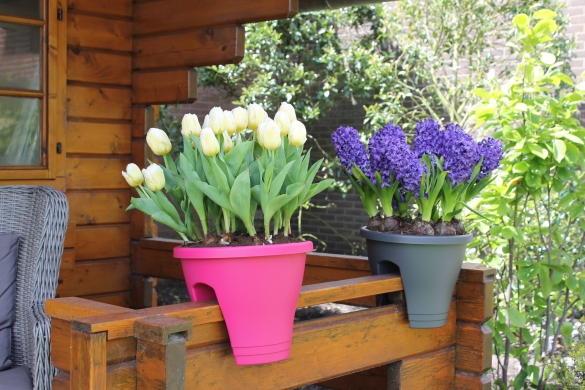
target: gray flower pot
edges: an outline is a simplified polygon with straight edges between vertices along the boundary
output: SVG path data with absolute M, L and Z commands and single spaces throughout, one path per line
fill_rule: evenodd
M 447 322 L 452 294 L 464 259 L 466 246 L 474 237 L 470 234 L 459 236 L 422 236 L 385 233 L 370 231 L 363 226 L 360 233 L 362 237 L 366 238 L 367 252 L 372 274 L 376 275 L 390 273 L 399 272 L 402 278 L 410 327 L 415 328 L 435 328 L 444 326 Z M 377 303 L 383 302 L 379 298 Z

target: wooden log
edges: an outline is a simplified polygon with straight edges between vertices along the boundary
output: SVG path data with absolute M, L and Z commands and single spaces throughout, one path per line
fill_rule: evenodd
M 62 256 L 60 267 L 60 269 L 73 270 L 75 265 L 75 250 L 73 249 L 64 249 Z
M 491 330 L 488 326 L 484 325 L 464 323 L 458 323 L 457 328 L 457 344 L 456 349 L 457 355 L 456 364 L 458 370 L 476 374 L 481 374 L 491 368 L 492 356 L 492 334 Z
M 74 362 L 71 368 L 71 389 L 80 390 L 106 390 L 106 370 L 107 366 L 106 355 L 106 333 L 88 334 L 76 331 L 71 331 L 71 338 L 72 362 Z
M 243 27 L 238 25 L 211 28 L 206 28 L 192 31 L 166 35 L 138 38 L 133 39 L 133 54 L 132 69 L 137 70 L 146 70 L 178 68 L 237 63 L 244 59 L 245 31 Z
M 76 231 L 76 222 L 73 220 L 69 220 L 67 226 L 64 243 L 64 248 L 68 248 L 72 249 L 75 247 Z
M 192 326 L 190 322 L 162 316 L 156 316 L 137 321 L 135 325 L 135 336 L 138 342 L 136 356 L 137 387 L 146 390 L 185 389 L 185 367 L 186 347 L 185 342 L 191 337 Z
M 76 261 L 129 257 L 130 255 L 130 225 L 114 225 L 112 226 L 92 226 L 78 227 L 77 231 L 76 254 Z
M 109 390 L 133 390 L 138 388 L 136 387 L 137 377 L 136 362 L 134 360 L 108 366 L 106 376 L 106 388 Z
M 157 1 L 134 3 L 133 36 L 139 36 L 188 30 L 233 24 L 241 24 L 293 17 L 298 11 L 298 0 L 258 0 L 251 2 L 245 2 L 237 0 L 225 0 L 221 3 L 211 0 L 201 0 L 197 2 L 187 2 L 180 0 L 161 0 Z
M 132 18 L 132 0 L 67 0 L 68 8 L 73 11 L 80 11 L 92 14 L 101 15 L 112 16 L 124 18 Z
M 108 304 L 93 301 L 76 297 L 63 297 L 65 298 L 48 299 L 45 303 L 45 311 L 48 316 L 68 321 L 78 318 L 82 318 L 107 314 L 133 312 L 133 310 Z
M 315 252 L 307 253 L 307 264 L 313 266 L 347 269 L 350 270 L 371 271 L 367 257 L 357 256 L 343 255 Z M 365 276 L 364 274 L 359 276 Z
M 111 260 L 89 261 L 75 264 L 74 270 L 61 270 L 59 277 L 59 283 L 57 289 L 57 297 L 67 297 L 81 295 L 103 294 L 110 293 L 127 291 L 130 287 L 129 274 L 130 276 L 130 263 L 129 259 L 115 259 Z
M 404 308 L 388 306 L 339 316 L 315 320 L 304 326 L 295 326 L 290 359 L 278 363 L 278 375 L 274 375 L 274 365 L 236 366 L 229 343 L 187 350 L 186 382 L 195 388 L 236 389 L 244 382 L 248 388 L 267 389 L 293 388 L 343 374 L 381 365 L 391 361 L 397 360 L 423 353 L 430 350 L 447 348 L 454 344 L 455 311 L 454 304 L 450 318 L 446 327 L 431 329 L 413 329 L 409 327 Z
M 443 350 L 413 357 L 402 360 L 400 379 L 400 390 L 441 389 L 450 389 L 454 388 L 455 378 L 455 371 L 454 367 L 455 359 L 455 352 L 452 346 Z
M 121 174 L 125 170 L 127 165 L 131 162 L 131 157 L 124 156 L 115 158 L 77 157 L 71 157 L 67 158 L 67 189 L 73 190 L 104 189 L 102 190 L 115 189 L 129 190 L 128 184 Z
M 184 280 L 184 277 L 182 267 L 180 260 L 173 257 L 172 251 L 166 250 L 159 250 L 144 248 L 141 247 L 141 242 L 146 241 L 142 239 L 140 243 L 136 242 L 132 243 L 132 263 L 131 268 L 133 273 L 138 275 L 158 277 L 159 278 L 179 280 Z
M 461 372 L 457 371 L 455 378 L 455 390 L 491 390 L 491 379 L 486 375 L 478 375 L 465 372 Z
M 135 322 L 139 319 L 155 315 L 164 315 L 187 320 L 195 324 L 203 324 L 224 321 L 217 301 L 208 301 L 192 302 L 169 306 L 165 306 L 142 310 L 126 314 L 99 316 L 80 320 L 74 323 L 74 328 L 90 333 L 100 332 L 104 331 L 108 333 L 108 339 L 131 336 Z M 349 299 L 367 295 L 374 295 L 379 293 L 396 291 L 402 288 L 401 279 L 395 275 L 380 275 L 349 280 L 326 283 L 318 285 L 302 287 L 297 307 L 303 307 L 312 304 L 327 303 L 334 297 L 341 299 Z
M 382 366 L 331 379 L 318 383 L 318 385 L 331 389 L 338 390 L 385 390 L 389 389 L 388 384 L 388 365 Z
M 70 218 L 74 218 L 79 225 L 118 224 L 125 224 L 130 222 L 130 215 L 125 210 L 130 203 L 130 190 L 123 190 L 119 191 L 71 191 L 66 194 L 69 202 Z
M 333 10 L 347 7 L 363 5 L 367 5 L 384 2 L 386 0 L 299 0 L 299 13 L 312 12 L 326 10 Z
M 92 300 L 95 301 L 109 304 L 126 308 L 130 306 L 130 291 L 124 291 L 122 292 L 114 293 L 110 293 L 84 296 L 84 299 Z
M 84 14 L 79 14 L 71 13 L 67 20 L 67 44 L 71 47 L 77 47 L 99 49 L 111 51 L 132 52 L 132 22 L 127 20 L 112 19 Z
M 73 48 L 69 48 L 67 57 L 68 65 L 68 70 L 67 74 L 68 80 L 87 83 L 128 86 L 132 85 L 131 70 L 132 58 L 129 54 L 117 53 L 110 53 L 99 51 L 92 51 L 89 49 Z
M 462 270 L 457 284 L 458 314 L 458 319 L 463 322 L 482 323 L 486 321 L 493 316 L 493 298 L 495 270 L 488 268 L 480 264 L 465 263 Z
M 106 119 L 127 120 L 131 120 L 131 88 L 126 88 L 100 87 L 73 85 L 67 85 L 67 113 L 69 118 Z
M 102 123 L 69 121 L 67 129 L 67 154 L 93 154 L 116 155 L 127 155 L 131 154 L 131 141 L 130 137 L 131 127 L 129 124 L 121 123 Z
M 148 106 L 144 107 L 140 106 L 136 106 L 132 108 L 132 116 L 131 114 L 132 122 L 132 138 L 138 138 L 142 139 L 146 137 L 147 130 L 154 126 L 154 111 L 153 107 Z
M 130 278 L 131 285 L 130 290 L 131 301 L 130 299 L 130 307 L 134 309 L 142 309 L 156 306 L 157 292 L 156 294 L 155 287 L 157 282 L 157 278 L 139 276 L 132 274 Z
M 168 104 L 191 103 L 195 101 L 197 97 L 197 73 L 195 69 L 188 68 L 186 69 L 178 69 L 148 72 L 136 72 L 132 74 L 133 104 Z

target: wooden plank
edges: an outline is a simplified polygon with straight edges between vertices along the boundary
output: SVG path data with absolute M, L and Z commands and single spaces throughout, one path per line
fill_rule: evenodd
M 364 271 L 352 269 L 335 268 L 307 265 L 305 267 L 305 271 L 303 277 L 303 285 L 309 285 L 328 282 L 328 281 L 351 279 L 371 275 L 370 271 Z M 375 297 L 363 297 L 347 301 L 343 301 L 343 303 L 371 307 L 375 306 Z
M 490 328 L 486 325 L 471 324 L 458 322 L 457 327 L 456 364 L 457 370 L 477 374 L 481 374 L 491 368 L 492 356 L 492 333 Z
M 136 338 L 132 337 L 123 338 L 114 340 L 108 340 L 106 343 L 106 356 L 108 365 L 118 364 L 124 362 L 134 360 L 136 356 Z
M 125 20 L 121 20 L 83 14 L 79 14 L 71 13 L 67 20 L 67 43 L 69 47 L 78 47 L 129 52 L 132 52 L 132 22 Z
M 70 390 L 70 378 L 68 374 L 61 372 L 59 372 L 53 379 L 52 385 L 52 389 L 55 390 Z
M 132 18 L 132 0 L 67 0 L 69 10 L 86 12 L 92 14 L 131 18 Z
M 112 225 L 114 226 L 78 227 L 77 231 L 76 254 L 76 261 L 128 257 L 130 256 L 130 229 L 129 225 Z
M 133 104 L 168 104 L 191 103 L 195 101 L 197 97 L 197 73 L 195 69 L 189 68 L 185 69 L 178 69 L 148 72 L 132 73 Z
M 103 303 L 76 297 L 63 297 L 65 298 L 48 299 L 45 304 L 45 310 L 46 314 L 54 318 L 70 321 L 74 319 L 94 316 L 106 314 L 132 312 L 132 310 L 125 308 Z
M 220 3 L 212 0 L 200 0 L 196 2 L 186 2 L 182 0 L 161 0 L 145 3 L 135 3 L 134 8 L 134 15 L 133 34 L 137 36 L 196 29 L 229 24 L 240 24 L 293 17 L 298 11 L 298 0 L 256 0 L 251 2 L 236 0 L 225 0 Z
M 400 384 L 400 390 L 419 390 L 421 389 L 430 390 L 453 389 L 455 381 L 455 370 L 454 366 L 455 358 L 455 352 L 452 346 L 446 349 L 431 353 L 408 358 L 402 361 Z
M 125 170 L 127 165 L 131 162 L 131 158 L 129 157 L 106 158 L 92 157 L 71 157 L 67 158 L 67 188 L 71 190 L 100 189 L 118 189 L 129 190 L 130 187 L 121 174 Z
M 106 370 L 107 366 L 106 353 L 106 333 L 88 334 L 75 331 L 71 331 L 72 345 L 72 362 L 76 362 L 71 366 L 71 389 L 86 390 L 106 390 Z
M 337 390 L 387 390 L 388 372 L 388 365 L 382 366 L 331 379 L 318 383 L 319 386 Z
M 73 249 L 64 249 L 62 256 L 60 267 L 61 270 L 65 269 L 66 270 L 73 270 L 75 265 L 75 250 Z
M 67 154 L 94 154 L 117 155 L 127 155 L 131 154 L 131 125 L 122 123 L 104 123 L 82 122 L 69 121 L 67 131 Z
M 353 270 L 370 271 L 369 263 L 367 257 L 345 255 L 314 252 L 307 253 L 307 264 L 310 265 L 324 267 L 340 268 L 344 269 Z
M 187 364 L 186 383 L 195 388 L 236 389 L 243 382 L 248 388 L 267 389 L 291 388 L 317 382 L 325 379 L 376 366 L 426 352 L 450 347 L 454 344 L 455 314 L 453 304 L 450 319 L 445 327 L 432 329 L 413 329 L 409 327 L 404 308 L 388 306 L 331 318 L 312 320 L 309 325 L 295 327 L 290 358 L 278 363 L 278 375 L 274 375 L 275 365 L 236 366 L 229 343 L 187 350 Z
M 486 265 L 477 263 L 463 263 L 458 280 L 462 282 L 483 283 L 493 282 L 495 275 L 495 269 L 486 267 Z
M 21 179 L 14 179 L 0 180 L 0 185 L 45 185 L 50 186 L 63 192 L 67 191 L 66 190 L 66 182 L 65 177 L 59 177 L 55 179 L 42 179 L 38 180 L 34 179 L 31 180 L 27 179 L 22 179 L 26 171 L 18 170 L 13 172 L 18 175 Z M 3 176 L 3 172 L 0 172 L 1 173 Z
M 109 224 L 126 223 L 130 223 L 130 214 L 125 211 L 130 203 L 130 190 L 110 191 L 69 191 L 67 195 L 70 211 L 70 217 L 76 220 L 78 226 L 83 225 Z
M 130 307 L 134 309 L 141 309 L 156 306 L 157 292 L 156 294 L 155 287 L 158 282 L 156 278 L 141 276 L 132 274 L 130 278 L 131 283 L 130 294 Z
M 93 87 L 88 86 L 72 85 L 67 85 L 67 110 L 68 116 L 74 118 L 105 119 L 131 120 L 131 88 L 125 88 Z
M 184 277 L 181 262 L 180 260 L 173 257 L 172 251 L 166 250 L 157 250 L 141 248 L 141 244 L 136 242 L 131 245 L 132 251 L 132 273 L 145 276 L 150 276 L 167 279 L 180 280 L 184 280 Z
M 74 270 L 61 270 L 59 277 L 59 284 L 57 290 L 57 297 L 67 297 L 81 295 L 86 295 L 101 294 L 126 291 L 130 286 L 129 280 L 130 266 L 128 259 L 116 259 L 114 260 L 77 263 Z
M 118 293 L 102 294 L 96 295 L 84 296 L 84 299 L 105 303 L 125 308 L 128 308 L 130 303 L 130 292 L 126 291 Z
M 144 107 L 136 106 L 132 108 L 132 137 L 137 138 L 144 139 L 149 128 L 154 127 L 154 111 L 153 107 L 148 106 Z
M 134 323 L 138 319 L 156 315 L 165 315 L 190 321 L 195 325 L 223 321 L 221 311 L 215 300 L 192 302 L 146 309 L 122 315 L 100 316 L 89 319 L 81 319 L 75 326 L 79 329 L 89 333 L 108 331 L 108 339 L 131 336 L 134 328 Z M 395 275 L 380 275 L 349 280 L 326 283 L 318 285 L 302 287 L 297 307 L 302 307 L 312 304 L 325 303 L 330 301 L 332 296 L 340 299 L 349 299 L 367 295 L 373 295 L 383 292 L 397 291 L 402 288 L 401 279 Z
M 64 243 L 64 248 L 68 248 L 71 249 L 75 247 L 76 233 L 76 222 L 73 220 L 69 220 L 68 222 Z
M 483 323 L 493 316 L 494 308 L 493 309 L 494 286 L 493 278 L 485 282 L 480 283 L 464 281 L 458 281 L 456 289 L 458 300 L 458 317 L 460 321 L 476 323 Z M 474 273 L 478 277 L 483 277 L 483 273 L 481 270 Z M 468 270 L 467 274 L 473 273 Z
M 477 375 L 469 373 L 463 372 L 456 372 L 455 381 L 455 390 L 491 390 L 491 378 L 487 375 Z
M 133 43 L 133 56 L 132 69 L 137 70 L 146 70 L 178 68 L 237 63 L 244 58 L 245 32 L 243 26 L 232 25 L 219 27 L 202 29 L 174 34 L 140 38 L 134 38 Z
M 128 54 L 122 54 L 102 52 L 96 52 L 89 49 L 73 48 L 69 48 L 67 60 L 68 62 L 68 71 L 67 76 L 69 81 L 73 81 L 89 83 L 128 86 L 132 85 L 131 71 L 132 57 Z
M 136 384 L 137 377 L 136 376 L 136 361 L 129 361 L 114 365 L 110 365 L 107 367 L 106 380 L 106 388 L 109 390 L 132 390 L 137 389 Z
M 51 323 L 51 363 L 61 371 L 69 374 L 71 363 L 71 333 L 70 322 L 59 318 L 52 318 Z

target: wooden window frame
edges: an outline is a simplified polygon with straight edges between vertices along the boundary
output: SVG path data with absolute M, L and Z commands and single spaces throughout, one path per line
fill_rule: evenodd
M 41 56 L 42 60 L 42 92 L 28 91 L 16 89 L 0 88 L 3 96 L 42 98 L 41 113 L 41 166 L 0 166 L 0 180 L 34 180 L 53 179 L 64 176 L 65 158 L 66 92 L 67 30 L 66 13 L 67 9 L 66 0 L 43 0 L 42 9 L 43 19 L 36 19 L 5 15 L 0 15 L 1 22 L 43 27 Z M 57 143 L 61 143 L 60 153 L 57 152 Z

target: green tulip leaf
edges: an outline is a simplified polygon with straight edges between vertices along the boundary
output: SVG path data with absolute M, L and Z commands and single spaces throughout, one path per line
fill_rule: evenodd
M 164 212 L 160 211 L 152 215 L 152 218 L 156 221 L 164 224 L 168 226 L 174 230 L 178 232 L 184 233 L 188 232 L 186 226 L 181 223 L 179 224 L 171 217 Z

